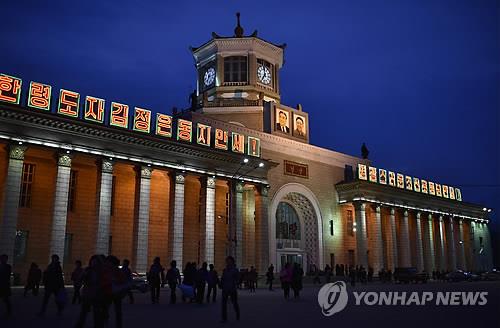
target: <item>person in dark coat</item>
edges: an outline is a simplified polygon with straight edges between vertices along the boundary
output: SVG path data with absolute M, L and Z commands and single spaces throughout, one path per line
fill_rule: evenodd
M 63 292 L 64 286 L 64 281 L 62 269 L 61 265 L 59 261 L 59 256 L 55 254 L 51 256 L 51 262 L 46 269 L 43 274 L 44 290 L 44 295 L 41 309 L 39 313 L 40 317 L 41 316 L 45 315 L 46 310 L 49 299 L 51 295 L 55 295 L 54 296 L 58 310 L 58 315 L 61 315 L 63 310 L 64 305 L 58 301 L 59 293 Z
M 255 267 L 251 266 L 250 270 L 248 273 L 248 285 L 249 291 L 255 293 L 258 276 L 257 269 L 256 271 Z
M 83 278 L 82 277 L 83 286 L 81 294 L 82 303 L 79 317 L 75 327 L 80 328 L 84 327 L 87 315 L 92 309 L 94 320 L 94 327 L 103 327 L 104 323 L 104 307 L 105 309 L 104 298 L 101 286 L 101 280 L 103 268 L 102 256 L 94 255 L 90 258 L 88 267 L 84 269 Z
M 176 287 L 181 284 L 181 278 L 180 273 L 177 267 L 176 266 L 176 262 L 174 259 L 170 264 L 170 269 L 167 271 L 166 278 L 168 284 L 170 289 L 170 304 L 175 304 L 176 302 Z
M 10 265 L 7 263 L 8 257 L 5 253 L 0 256 L 0 299 L 6 304 L 7 316 L 10 316 L 12 313 L 12 307 L 10 299 L 11 293 L 10 279 L 12 270 Z
M 274 272 L 274 266 L 271 264 L 268 269 L 266 275 L 266 282 L 269 286 L 269 291 L 273 291 Z
M 208 277 L 207 263 L 205 261 L 197 272 L 196 277 L 196 300 L 198 304 L 202 304 L 203 302 L 204 297 L 205 293 L 205 287 Z
M 156 257 L 153 262 L 150 268 L 148 275 L 148 282 L 151 287 L 151 299 L 153 304 L 159 303 L 160 290 L 162 283 L 163 285 L 165 280 L 164 273 L 164 269 L 161 265 L 159 257 Z
M 292 281 L 291 286 L 294 292 L 294 298 L 299 298 L 300 294 L 300 292 L 302 289 L 302 284 L 303 274 L 304 274 L 303 270 L 298 263 L 295 263 L 292 272 Z
M 82 283 L 83 275 L 84 271 L 82 267 L 82 263 L 80 260 L 76 260 L 78 261 L 75 261 L 75 268 L 73 272 L 72 271 L 71 279 L 73 283 L 74 291 L 73 295 L 72 304 L 77 304 L 75 303 L 81 304 L 81 298 L 80 291 L 82 287 Z
M 24 290 L 24 298 L 25 296 L 26 298 L 28 291 L 32 291 L 33 296 L 37 296 L 38 294 L 39 288 L 42 276 L 42 274 L 41 270 L 36 263 L 33 262 L 30 267 L 28 274 L 27 282 L 25 287 Z
M 210 301 L 210 297 L 212 294 L 212 302 L 216 302 L 217 288 L 218 283 L 219 285 L 219 279 L 218 274 L 213 264 L 209 264 L 209 269 L 207 281 L 207 287 L 208 287 L 206 300 L 208 304 Z
M 237 287 L 239 279 L 239 272 L 235 265 L 235 259 L 231 256 L 226 257 L 226 267 L 223 271 L 220 283 L 220 286 L 222 290 L 222 321 L 223 323 L 227 322 L 227 304 L 228 298 L 230 298 L 234 308 L 236 315 L 236 319 L 240 321 L 240 308 L 238 302 L 237 291 Z
M 129 299 L 129 304 L 134 304 L 134 297 L 132 292 L 132 288 L 133 280 L 132 272 L 129 266 L 131 262 L 127 259 L 122 260 L 122 265 L 121 270 L 126 278 L 128 283 L 130 287 L 128 288 L 127 293 L 126 293 Z

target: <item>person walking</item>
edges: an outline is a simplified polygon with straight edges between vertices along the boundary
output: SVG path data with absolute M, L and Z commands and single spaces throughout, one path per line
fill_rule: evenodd
M 130 265 L 130 261 L 128 259 L 124 259 L 122 262 L 121 272 L 122 271 L 126 279 L 129 286 L 127 290 L 126 295 L 128 296 L 130 304 L 134 304 L 134 297 L 132 291 L 133 277 L 132 272 L 129 266 Z
M 197 271 L 196 280 L 196 300 L 198 304 L 202 304 L 204 299 L 205 291 L 205 287 L 208 277 L 207 263 L 203 261 L 201 268 Z
M 42 276 L 42 274 L 41 270 L 36 263 L 32 262 L 28 273 L 27 282 L 24 289 L 24 297 L 26 297 L 28 291 L 32 291 L 33 296 L 37 296 L 38 294 L 39 288 Z
M 269 286 L 269 291 L 273 291 L 274 272 L 274 268 L 273 264 L 271 264 L 268 269 L 266 273 L 266 282 Z
M 219 279 L 217 271 L 215 269 L 214 264 L 210 264 L 209 266 L 209 270 L 207 278 L 207 293 L 206 302 L 209 303 L 210 301 L 210 296 L 212 296 L 212 302 L 216 303 L 217 287 L 218 283 L 219 285 Z
M 299 264 L 295 263 L 293 268 L 292 277 L 292 281 L 291 286 L 294 292 L 294 298 L 299 298 L 300 296 L 300 290 L 301 292 L 303 286 L 302 284 L 303 274 L 304 274 L 303 270 Z
M 349 269 L 349 277 L 352 288 L 353 287 L 355 286 L 356 278 L 356 271 L 353 266 L 350 266 Z
M 82 287 L 82 283 L 83 275 L 84 271 L 82 267 L 82 263 L 80 260 L 76 260 L 78 261 L 75 261 L 75 268 L 73 272 L 72 271 L 71 279 L 73 283 L 74 291 L 73 295 L 72 304 L 77 304 L 75 303 L 81 304 L 81 296 L 80 291 Z
M 176 290 L 177 286 L 181 284 L 181 278 L 180 273 L 176 266 L 176 262 L 174 259 L 170 264 L 170 269 L 167 271 L 166 278 L 168 284 L 170 289 L 170 304 L 175 304 L 176 302 Z
M 41 309 L 39 313 L 40 316 L 44 316 L 45 314 L 49 299 L 51 295 L 54 295 L 58 311 L 57 312 L 58 315 L 61 315 L 63 310 L 65 301 L 63 293 L 65 293 L 64 286 L 64 281 L 62 269 L 61 265 L 59 261 L 59 257 L 56 253 L 51 256 L 51 262 L 46 269 L 43 274 L 44 290 L 44 295 Z
M 238 303 L 237 286 L 239 279 L 239 272 L 235 264 L 235 259 L 231 256 L 226 257 L 226 266 L 223 271 L 220 283 L 220 286 L 222 290 L 222 323 L 227 322 L 227 302 L 229 297 L 234 308 L 236 315 L 236 320 L 240 320 L 240 308 Z
M 283 291 L 284 291 L 284 297 L 285 299 L 289 299 L 290 290 L 292 279 L 292 272 L 290 267 L 290 263 L 286 263 L 284 268 L 281 270 L 280 275 L 280 279 Z
M 75 328 L 84 328 L 87 315 L 93 310 L 94 326 L 96 328 L 101 328 L 104 324 L 104 305 L 102 289 L 100 285 L 101 283 L 102 272 L 103 268 L 102 257 L 93 254 L 89 261 L 88 267 L 84 269 L 82 280 L 83 286 L 81 292 L 81 310 Z
M 11 266 L 7 263 L 8 257 L 5 253 L 0 256 L 0 298 L 6 305 L 6 310 L 7 316 L 12 316 L 12 305 L 10 299 L 11 295 L 11 291 L 10 280 L 12 271 Z
M 255 293 L 256 291 L 256 287 L 258 275 L 256 270 L 255 267 L 251 266 L 250 270 L 248 273 L 248 285 L 249 291 Z
M 148 275 L 148 281 L 151 287 L 151 296 L 152 304 L 156 304 L 159 303 L 160 291 L 161 285 L 164 284 L 165 279 L 164 274 L 164 269 L 161 265 L 159 257 L 155 257 L 153 263 L 150 268 Z

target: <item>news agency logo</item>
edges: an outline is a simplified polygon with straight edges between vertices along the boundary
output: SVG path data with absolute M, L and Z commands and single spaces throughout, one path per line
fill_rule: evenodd
M 330 316 L 343 310 L 346 306 L 348 302 L 348 297 L 347 288 L 345 282 L 341 281 L 337 281 L 337 282 L 325 284 L 320 290 L 318 294 L 318 302 L 322 310 L 323 315 Z

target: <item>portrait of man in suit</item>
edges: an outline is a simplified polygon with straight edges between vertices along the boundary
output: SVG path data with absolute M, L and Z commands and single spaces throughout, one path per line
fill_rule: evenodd
M 294 126 L 293 135 L 296 137 L 305 138 L 307 137 L 306 128 L 306 121 L 304 117 L 299 115 L 294 114 Z
M 288 112 L 284 111 L 285 110 L 276 109 L 276 130 L 289 134 L 290 133 L 289 120 Z

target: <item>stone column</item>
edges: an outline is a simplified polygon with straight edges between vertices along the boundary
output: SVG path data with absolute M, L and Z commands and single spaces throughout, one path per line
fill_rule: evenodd
M 445 230 L 443 218 L 441 215 L 439 218 L 439 246 L 440 262 L 439 269 L 442 270 L 446 270 L 446 262 L 444 246 L 444 230 Z
M 240 268 L 242 264 L 243 256 L 243 226 L 242 228 L 243 220 L 243 183 L 233 181 L 231 184 L 231 212 L 229 224 L 230 224 L 229 230 L 230 232 L 231 251 L 230 254 L 235 257 L 237 267 Z
M 367 244 L 367 233 L 366 228 L 367 230 L 366 221 L 366 204 L 362 203 L 356 203 L 355 206 L 356 233 L 356 244 L 357 256 L 356 254 L 357 261 L 357 265 L 361 265 L 368 269 Z
M 140 174 L 139 181 L 139 204 L 136 225 L 136 237 L 135 239 L 136 243 L 135 270 L 140 273 L 144 273 L 147 271 L 148 259 L 149 219 L 150 211 L 150 194 L 152 170 L 149 166 L 143 166 L 138 169 L 138 174 Z
M 454 228 L 453 217 L 449 217 L 449 228 L 447 231 L 448 257 L 449 255 L 449 269 L 453 271 L 457 269 L 456 249 L 455 244 L 454 232 Z
M 9 262 L 13 264 L 14 258 L 14 246 L 17 227 L 19 200 L 23 169 L 24 157 L 27 147 L 20 145 L 11 145 L 9 151 L 9 159 L 7 171 L 7 175 L 4 187 L 3 218 L 0 227 L 0 254 L 7 254 L 9 258 Z
M 493 266 L 493 258 L 492 254 L 491 239 L 488 224 L 484 223 L 481 223 L 482 229 L 484 247 L 485 265 L 485 270 L 490 270 Z
M 206 186 L 204 210 L 205 218 L 205 226 L 204 251 L 204 260 L 209 264 L 213 264 L 215 260 L 215 193 L 216 181 L 214 177 L 207 177 Z
M 111 218 L 111 202 L 112 196 L 113 164 L 111 160 L 104 159 L 100 162 L 101 168 L 101 176 L 99 196 L 98 221 L 97 228 L 96 250 L 96 254 L 107 254 L 109 249 L 110 224 Z
M 63 263 L 64 255 L 64 247 L 66 230 L 69 188 L 70 184 L 71 166 L 71 162 L 72 160 L 69 154 L 59 154 L 57 160 L 57 173 L 54 202 L 50 248 L 49 259 L 52 254 L 56 254 L 60 257 L 61 263 Z
M 172 249 L 172 256 L 173 260 L 176 260 L 178 267 L 183 268 L 183 253 L 184 209 L 184 192 L 185 188 L 184 183 L 185 179 L 185 175 L 181 173 L 176 173 L 175 176 L 174 198 L 173 219 Z
M 459 218 L 459 245 L 458 243 L 459 250 L 458 263 L 459 261 L 458 268 L 462 270 L 467 270 L 466 260 L 465 255 L 465 247 L 464 242 L 465 244 L 465 239 L 463 225 L 463 220 Z
M 268 192 L 269 188 L 266 186 L 260 186 L 257 194 L 255 200 L 255 212 L 256 230 L 255 239 L 256 249 L 257 269 L 259 273 L 263 274 L 267 271 L 267 267 L 270 265 L 269 260 L 269 237 L 268 214 L 268 205 L 269 207 Z
M 470 225 L 470 229 L 472 230 L 471 235 L 471 244 L 472 250 L 471 252 L 472 256 L 472 260 L 473 270 L 480 270 L 480 257 L 479 253 L 480 249 L 479 240 L 479 235 L 480 233 L 478 228 L 478 224 L 473 220 L 471 220 Z
M 422 272 L 424 269 L 424 257 L 423 244 L 422 237 L 421 218 L 421 214 L 419 211 L 416 216 L 416 258 L 417 262 L 416 265 L 418 272 Z
M 400 228 L 401 236 L 400 240 L 401 248 L 401 255 L 400 259 L 401 261 L 400 263 L 402 267 L 410 267 L 411 265 L 411 254 L 409 234 L 409 232 L 408 211 L 405 210 L 404 213 Z
M 434 246 L 433 229 L 433 221 L 432 214 L 428 214 L 428 222 L 426 231 L 424 234 L 424 241 L 425 247 L 424 245 L 425 255 L 425 270 L 430 274 L 436 269 L 435 256 Z
M 392 270 L 394 270 L 397 266 L 398 268 L 398 247 L 397 234 L 397 230 L 395 214 L 395 210 L 393 207 L 390 211 L 390 223 L 391 227 L 392 243 Z
M 373 268 L 375 273 L 378 273 L 384 265 L 383 249 L 384 249 L 383 245 L 382 234 L 381 210 L 382 209 L 378 205 L 375 210 L 375 219 L 374 223 L 375 229 L 374 227 L 375 233 L 374 239 L 375 241 L 375 245 L 373 249 L 373 259 L 374 257 Z

